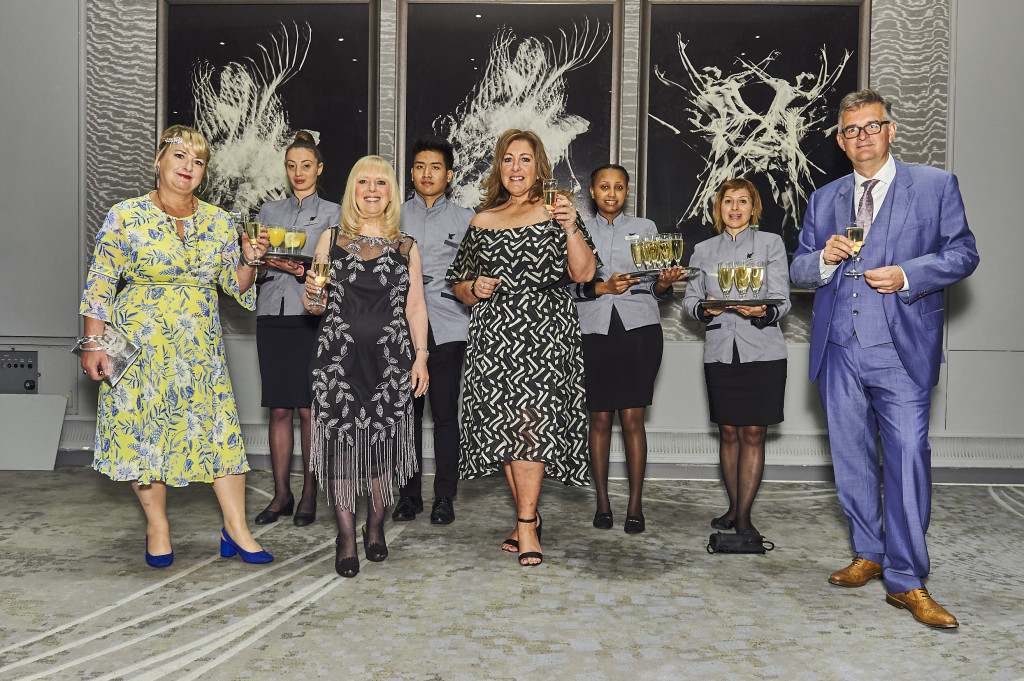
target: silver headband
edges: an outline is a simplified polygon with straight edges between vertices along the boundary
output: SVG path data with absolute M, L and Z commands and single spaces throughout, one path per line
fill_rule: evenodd
M 172 137 L 166 138 L 163 142 L 162 146 L 173 144 L 184 144 L 183 138 L 179 136 Z

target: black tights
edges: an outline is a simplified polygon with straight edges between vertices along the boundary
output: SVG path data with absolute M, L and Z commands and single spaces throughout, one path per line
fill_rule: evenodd
M 366 523 L 368 543 L 386 545 L 383 527 L 387 505 L 383 497 L 380 477 L 371 477 L 370 482 L 370 494 L 367 499 L 367 518 Z M 339 505 L 335 505 L 334 509 L 338 528 L 338 558 L 356 557 L 358 542 L 361 538 L 361 531 L 357 538 L 355 514 Z
M 629 501 L 627 509 L 627 516 L 642 516 L 642 494 L 647 458 L 647 442 L 644 421 L 645 407 L 636 407 L 618 411 L 624 439 L 629 487 Z M 595 489 L 597 494 L 597 513 L 611 513 L 608 492 L 608 477 L 611 435 L 614 412 L 590 412 L 590 425 L 589 440 L 591 467 Z
M 751 508 L 763 476 L 765 460 L 765 441 L 767 426 L 741 426 L 719 425 L 720 437 L 720 460 L 723 479 L 730 502 L 729 508 L 724 518 L 735 521 L 737 529 L 748 529 L 753 527 L 751 520 Z
M 275 484 L 275 495 L 268 508 L 279 511 L 285 507 L 292 495 L 290 487 L 290 475 L 294 441 L 293 426 L 293 408 L 271 408 L 270 413 L 269 440 L 272 470 Z M 297 511 L 303 513 L 313 513 L 316 507 L 317 487 L 315 479 L 310 469 L 310 408 L 299 408 L 300 424 L 300 442 L 304 474 L 302 491 Z

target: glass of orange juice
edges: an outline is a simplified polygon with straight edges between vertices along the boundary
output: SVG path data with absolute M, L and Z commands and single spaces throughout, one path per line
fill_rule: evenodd
M 279 251 L 284 241 L 287 230 L 283 227 L 279 225 L 268 225 L 267 227 L 268 235 L 271 247 L 274 251 Z

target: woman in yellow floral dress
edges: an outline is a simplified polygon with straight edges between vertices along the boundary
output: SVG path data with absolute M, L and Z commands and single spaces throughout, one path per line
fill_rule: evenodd
M 100 229 L 81 304 L 86 339 L 101 335 L 107 321 L 142 348 L 140 357 L 113 388 L 106 381 L 100 385 L 94 468 L 116 481 L 131 481 L 147 517 L 146 562 L 153 567 L 168 567 L 173 559 L 166 508 L 167 486 L 181 487 L 193 482 L 211 482 L 222 510 L 221 556 L 240 554 L 245 562 L 269 562 L 274 558 L 253 539 L 245 521 L 244 474 L 248 471 L 237 411 L 227 371 L 218 306 L 217 285 L 250 310 L 255 309 L 254 268 L 250 262 L 265 252 L 269 243 L 264 229 L 255 248 L 246 240 L 240 253 L 237 235 L 226 213 L 194 198 L 210 156 L 208 141 L 195 129 L 175 125 L 161 135 L 154 165 L 159 181 L 156 191 L 114 205 Z M 98 341 L 83 342 L 82 370 L 97 382 L 110 373 L 109 358 Z

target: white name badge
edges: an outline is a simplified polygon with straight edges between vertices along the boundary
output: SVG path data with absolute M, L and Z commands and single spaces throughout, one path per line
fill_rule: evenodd
M 627 241 L 637 241 L 640 239 L 640 235 L 631 233 L 632 234 L 625 235 L 624 238 Z

